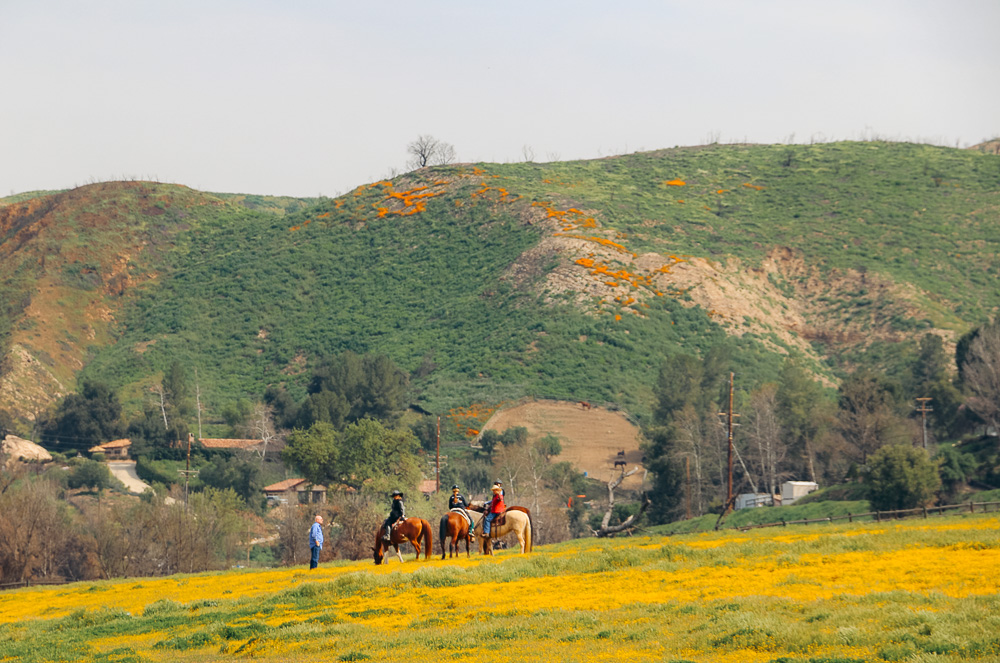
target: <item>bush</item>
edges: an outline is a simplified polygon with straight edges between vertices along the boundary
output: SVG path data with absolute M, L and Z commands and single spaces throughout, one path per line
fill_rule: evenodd
M 904 445 L 894 445 L 881 448 L 870 459 L 868 481 L 870 489 L 870 503 L 875 510 L 890 510 L 914 508 L 930 501 L 941 484 L 937 464 L 930 459 L 924 450 Z

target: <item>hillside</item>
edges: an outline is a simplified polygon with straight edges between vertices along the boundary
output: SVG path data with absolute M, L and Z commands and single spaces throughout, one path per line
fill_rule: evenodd
M 370 563 L 329 562 L 310 572 L 303 568 L 261 569 L 76 583 L 59 587 L 19 589 L 0 593 L 0 658 L 23 661 L 85 661 L 212 661 L 250 658 L 262 661 L 464 660 L 519 661 L 728 661 L 801 663 L 924 660 L 946 661 L 995 660 L 1000 650 L 1000 561 L 997 517 L 982 515 L 884 523 L 820 525 L 694 535 L 583 539 L 540 548 L 524 556 L 507 551 L 494 558 L 412 560 L 376 567 Z
M 27 417 L 84 375 L 111 381 L 135 407 L 150 384 L 175 359 L 197 369 L 209 408 L 217 413 L 230 399 L 259 395 L 268 384 L 284 384 L 301 396 L 311 367 L 323 355 L 344 350 L 385 353 L 413 375 L 413 400 L 433 412 L 530 396 L 620 404 L 641 417 L 649 412 L 652 383 L 662 356 L 680 350 L 698 353 L 728 337 L 734 346 L 734 369 L 750 383 L 773 377 L 779 365 L 773 357 L 795 352 L 828 385 L 859 363 L 897 371 L 922 333 L 935 332 L 948 341 L 997 312 L 1000 301 L 1000 156 L 979 151 L 887 143 L 837 143 L 805 146 L 721 145 L 667 150 L 582 162 L 460 165 L 430 168 L 361 187 L 337 199 L 304 200 L 214 196 L 168 185 L 137 183 L 97 185 L 0 206 L 0 299 L 7 312 L 7 367 L 0 383 L 0 405 Z

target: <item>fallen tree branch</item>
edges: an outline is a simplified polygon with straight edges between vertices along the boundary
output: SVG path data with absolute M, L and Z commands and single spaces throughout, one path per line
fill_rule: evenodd
M 613 513 L 614 503 L 614 491 L 622 482 L 626 478 L 638 472 L 639 467 L 637 466 L 626 473 L 623 466 L 620 475 L 608 483 L 609 502 L 607 510 L 602 520 L 601 527 L 597 530 L 592 530 L 595 537 L 605 537 L 630 529 L 635 520 L 644 513 L 650 502 L 645 493 L 642 493 L 642 502 L 639 513 L 630 515 L 626 520 L 619 524 L 614 526 L 609 525 Z

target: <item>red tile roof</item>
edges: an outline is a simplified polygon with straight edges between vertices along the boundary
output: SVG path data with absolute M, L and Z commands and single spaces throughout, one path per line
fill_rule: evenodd
M 254 447 L 261 444 L 261 440 L 251 439 L 229 439 L 207 438 L 201 438 L 200 441 L 205 448 L 222 449 L 245 449 Z
M 89 449 L 89 452 L 99 452 L 111 449 L 128 447 L 132 444 L 129 438 L 125 438 L 97 445 Z
M 307 480 L 303 478 L 294 478 L 292 479 L 287 479 L 270 485 L 263 488 L 264 492 L 285 492 L 294 489 Z
M 284 480 L 278 483 L 272 484 L 263 488 L 263 492 L 286 492 L 294 490 L 299 491 L 306 491 L 307 480 L 303 478 L 293 478 Z M 312 492 L 320 491 L 325 493 L 327 486 L 316 484 L 311 487 Z

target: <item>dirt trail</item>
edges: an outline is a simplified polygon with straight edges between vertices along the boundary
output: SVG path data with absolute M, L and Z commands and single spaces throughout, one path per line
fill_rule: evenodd
M 614 467 L 618 452 L 624 450 L 628 470 L 638 465 L 641 470 L 623 482 L 622 487 L 627 490 L 638 490 L 642 488 L 645 471 L 641 466 L 643 454 L 640 448 L 641 437 L 639 429 L 622 413 L 597 407 L 585 408 L 578 402 L 552 401 L 533 401 L 496 412 L 484 425 L 483 430 L 493 429 L 500 432 L 513 427 L 525 427 L 531 442 L 550 434 L 558 436 L 563 452 L 553 460 L 569 462 L 590 478 L 605 482 L 618 472 Z

